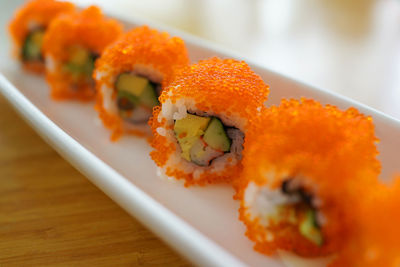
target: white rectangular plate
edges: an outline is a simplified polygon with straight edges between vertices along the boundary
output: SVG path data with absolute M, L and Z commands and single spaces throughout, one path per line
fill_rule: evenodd
M 117 143 L 109 142 L 109 133 L 101 124 L 93 107 L 93 103 L 63 102 L 54 102 L 49 97 L 49 89 L 43 77 L 32 75 L 23 71 L 20 67 L 10 56 L 10 41 L 6 32 L 2 31 L 0 38 L 0 91 L 31 126 L 66 159 L 123 208 L 191 261 L 199 265 L 217 266 L 298 266 L 302 263 L 288 254 L 282 257 L 268 257 L 254 252 L 250 241 L 244 236 L 245 228 L 238 220 L 238 203 L 232 199 L 233 190 L 228 186 L 214 186 L 185 188 L 181 183 L 163 180 L 158 177 L 156 167 L 148 155 L 150 148 L 144 140 L 133 137 L 124 137 Z M 354 101 L 302 84 L 258 66 L 253 65 L 248 61 L 252 67 L 272 88 L 268 104 L 278 104 L 282 97 L 300 98 L 304 96 L 344 108 L 355 107 L 374 118 L 377 135 L 381 140 L 379 148 L 383 169 L 382 177 L 388 179 L 400 162 L 395 152 L 400 148 L 400 122 Z M 212 56 L 227 57 L 243 59 L 239 56 L 194 37 L 175 30 L 146 21 L 131 19 L 124 21 L 127 29 L 137 25 L 146 24 L 183 38 L 186 41 L 192 62 Z M 4 29 L 15 10 L 23 1 L 5 1 L 0 11 L 0 27 Z M 323 266 L 323 261 L 311 261 L 316 266 Z M 309 261 L 304 261 L 305 266 L 311 266 Z

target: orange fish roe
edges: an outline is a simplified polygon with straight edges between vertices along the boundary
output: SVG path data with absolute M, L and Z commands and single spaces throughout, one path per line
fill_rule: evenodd
M 67 2 L 63 2 L 51 0 L 34 0 L 28 2 L 16 12 L 13 19 L 9 25 L 9 30 L 15 45 L 14 50 L 14 54 L 18 59 L 22 60 L 21 49 L 29 32 L 36 28 L 42 28 L 46 29 L 50 23 L 54 18 L 62 13 L 68 12 L 72 12 L 75 8 L 73 4 Z M 44 72 L 44 63 L 40 62 L 26 62 L 28 61 L 22 63 L 26 69 L 38 73 Z
M 349 242 L 343 244 L 344 249 L 342 251 L 330 266 L 335 267 L 349 266 L 354 267 L 373 267 L 377 266 L 394 267 L 400 266 L 400 212 L 400 177 L 397 178 L 392 185 L 386 185 L 381 183 L 365 188 L 365 192 L 363 196 L 363 206 L 357 211 L 360 215 L 358 226 L 357 236 Z
M 111 139 L 114 140 L 118 139 L 123 132 L 128 132 L 138 135 L 143 135 L 142 131 L 137 131 L 124 129 L 123 119 L 115 112 L 106 109 L 104 104 L 105 98 L 103 90 L 106 88 L 113 91 L 111 96 L 113 103 L 116 103 L 116 96 L 115 81 L 117 76 L 122 73 L 135 71 L 136 69 L 145 67 L 149 69 L 148 71 L 157 73 L 162 78 L 162 82 L 165 83 L 168 77 L 172 75 L 175 69 L 188 64 L 189 62 L 188 53 L 183 40 L 178 37 L 171 37 L 168 33 L 155 30 L 146 26 L 142 26 L 134 29 L 123 35 L 112 45 L 106 49 L 97 62 L 94 77 L 96 84 L 97 95 L 96 108 L 105 126 L 113 131 Z
M 154 109 L 152 118 L 149 122 L 152 128 L 154 137 L 151 144 L 154 149 L 151 153 L 152 158 L 158 166 L 163 168 L 166 175 L 180 179 L 184 179 L 186 187 L 193 184 L 203 185 L 211 183 L 229 182 L 240 173 L 242 166 L 240 162 L 233 162 L 233 156 L 226 159 L 227 163 L 223 169 L 217 171 L 210 169 L 214 163 L 207 167 L 202 167 L 181 159 L 186 164 L 190 164 L 198 169 L 202 169 L 202 174 L 195 174 L 191 172 L 185 171 L 183 167 L 173 162 L 172 158 L 180 153 L 180 148 L 175 137 L 169 138 L 159 132 L 170 132 L 169 136 L 173 136 L 174 120 L 163 117 L 162 109 L 166 109 L 169 102 L 173 105 L 182 100 L 193 103 L 195 110 L 187 109 L 192 112 L 200 111 L 220 118 L 224 117 L 237 122 L 238 125 L 233 125 L 245 134 L 249 125 L 256 122 L 259 116 L 265 109 L 264 103 L 267 99 L 269 88 L 258 75 L 253 72 L 245 62 L 228 59 L 211 58 L 207 60 L 203 60 L 196 64 L 180 69 L 165 89 L 159 98 L 162 106 Z
M 70 99 L 89 100 L 94 97 L 95 91 L 93 81 L 81 79 L 77 81 L 70 73 L 64 70 L 65 64 L 68 60 L 70 56 L 70 51 L 76 47 L 81 47 L 89 51 L 94 54 L 100 55 L 108 44 L 114 41 L 122 32 L 122 26 L 115 20 L 105 18 L 99 8 L 93 5 L 82 11 L 61 15 L 51 23 L 44 37 L 43 49 L 46 60 L 46 68 L 47 80 L 51 87 L 51 95 L 55 100 Z
M 377 177 L 380 171 L 380 164 L 377 158 L 376 140 L 372 119 L 360 113 L 353 107 L 343 112 L 331 105 L 324 106 L 313 100 L 302 99 L 301 101 L 293 100 L 282 100 L 280 107 L 272 106 L 262 119 L 260 124 L 254 125 L 247 135 L 244 146 L 243 159 L 244 168 L 240 181 L 236 182 L 238 192 L 236 197 L 241 199 L 240 218 L 247 226 L 246 234 L 255 244 L 255 250 L 267 254 L 273 254 L 278 249 L 292 251 L 302 256 L 311 257 L 330 254 L 336 252 L 348 241 L 356 227 L 354 223 L 357 217 L 355 211 L 360 209 L 365 187 L 376 183 Z M 283 182 L 294 178 L 301 183 L 301 188 L 313 197 L 312 202 L 317 213 L 323 218 L 320 228 L 323 240 L 320 246 L 306 239 L 299 231 L 299 221 L 292 222 L 286 215 L 277 221 L 262 212 L 265 206 L 258 204 L 254 188 L 269 190 L 284 195 L 281 188 Z

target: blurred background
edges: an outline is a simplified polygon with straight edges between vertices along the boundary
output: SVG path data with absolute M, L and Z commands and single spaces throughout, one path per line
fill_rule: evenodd
M 75 0 L 81 4 L 86 5 L 95 3 L 103 7 L 107 13 L 127 18 L 132 17 L 146 18 L 184 31 L 211 41 L 238 53 L 258 64 L 288 76 L 326 90 L 330 90 L 349 97 L 400 119 L 400 0 L 394 0 L 145 0 Z

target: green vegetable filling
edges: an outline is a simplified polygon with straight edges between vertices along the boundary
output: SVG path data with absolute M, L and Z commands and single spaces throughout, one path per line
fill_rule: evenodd
M 131 119 L 133 123 L 134 122 L 142 122 L 149 118 L 153 107 L 159 104 L 156 90 L 157 84 L 151 82 L 147 79 L 136 75 L 131 73 L 121 73 L 117 78 L 115 85 L 117 92 L 117 105 L 119 109 L 121 116 L 127 119 Z
M 38 29 L 31 31 L 27 36 L 23 45 L 22 50 L 22 57 L 24 61 L 43 61 L 43 57 L 41 52 L 42 44 L 43 44 L 44 30 L 43 28 L 38 28 Z
M 186 117 L 175 121 L 174 128 L 175 135 L 182 151 L 181 156 L 188 161 L 189 161 L 201 166 L 208 166 L 212 160 L 230 151 L 232 141 L 228 136 L 222 123 L 217 117 L 204 117 L 187 113 Z
M 323 238 L 320 230 L 316 221 L 316 212 L 312 209 L 308 209 L 306 212 L 304 220 L 299 224 L 299 231 L 304 237 L 318 246 L 321 246 L 323 243 Z
M 73 79 L 78 82 L 83 79 L 92 81 L 92 75 L 94 68 L 95 61 L 98 57 L 96 54 L 92 53 L 87 49 L 81 46 L 73 46 L 68 49 L 69 51 L 69 57 L 68 61 L 64 65 L 64 70 L 70 73 Z
M 218 118 L 214 117 L 213 117 L 210 122 L 207 129 L 204 134 L 203 138 L 206 143 L 213 149 L 221 151 L 226 152 L 230 151 L 231 143 L 231 139 L 228 137 L 226 132 L 222 123 Z
M 282 183 L 281 188 L 282 193 L 291 196 L 297 196 L 299 200 L 296 203 L 288 205 L 281 205 L 278 210 L 280 211 L 273 219 L 275 220 L 282 221 L 282 220 L 288 223 L 297 225 L 299 233 L 308 240 L 318 246 L 322 246 L 324 241 L 322 233 L 319 225 L 317 219 L 317 213 L 316 209 L 312 205 L 312 195 L 306 192 L 304 188 L 301 187 L 297 188 L 293 188 L 292 179 L 288 179 Z M 290 214 L 291 216 L 286 216 L 282 217 L 281 214 Z

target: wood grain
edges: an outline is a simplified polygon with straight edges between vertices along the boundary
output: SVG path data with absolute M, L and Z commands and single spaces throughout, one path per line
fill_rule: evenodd
M 186 260 L 179 256 L 139 223 L 120 208 L 63 159 L 49 146 L 13 111 L 4 98 L 0 96 L 0 266 L 118 266 L 191 266 Z

